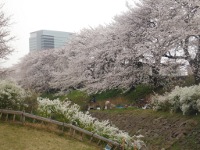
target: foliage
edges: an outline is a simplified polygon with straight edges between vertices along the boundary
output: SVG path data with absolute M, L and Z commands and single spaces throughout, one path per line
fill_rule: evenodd
M 155 110 L 163 110 L 178 111 L 182 111 L 184 115 L 187 114 L 198 112 L 200 112 L 200 85 L 193 85 L 195 86 L 185 87 L 180 87 L 176 86 L 175 89 L 168 93 L 166 93 L 163 95 L 157 95 L 157 94 L 152 97 L 152 104 Z
M 37 108 L 37 98 L 38 94 L 35 93 L 30 91 L 26 91 L 14 82 L 6 80 L 0 80 L 0 108 L 3 109 L 4 109 L 23 110 L 27 112 L 32 112 L 36 110 Z
M 40 97 L 45 98 L 49 98 L 50 100 L 57 99 L 57 98 L 61 100 L 65 100 L 67 98 L 66 94 L 62 93 L 46 92 L 45 92 L 41 94 Z
M 38 110 L 41 115 L 47 117 L 54 117 L 54 118 L 64 122 L 70 123 L 78 126 L 82 128 L 96 133 L 100 135 L 110 139 L 121 143 L 124 138 L 126 141 L 126 145 L 127 149 L 129 148 L 133 148 L 135 145 L 139 150 L 144 144 L 145 143 L 136 137 L 137 136 L 132 137 L 128 135 L 128 133 L 122 131 L 113 125 L 112 126 L 108 120 L 104 121 L 99 121 L 95 118 L 92 117 L 88 112 L 84 113 L 80 111 L 80 107 L 76 104 L 72 104 L 71 101 L 60 101 L 59 99 L 51 100 L 50 100 L 46 98 L 38 98 L 39 105 Z
M 79 90 L 72 90 L 74 91 L 70 91 L 67 95 L 67 98 L 76 103 L 76 102 L 81 101 L 89 100 L 89 97 L 87 93 Z
M 124 94 L 125 97 L 132 101 L 137 101 L 141 99 L 145 98 L 145 96 L 146 96 L 151 93 L 152 93 L 153 87 L 152 89 L 151 85 L 143 84 L 139 85 L 138 85 L 133 88 L 125 93 Z
M 40 95 L 38 93 L 31 91 L 26 91 L 28 92 L 28 96 L 25 97 L 24 101 L 24 105 L 26 105 L 26 107 L 24 109 L 25 112 L 31 113 L 35 113 L 37 110 L 38 106 L 37 97 Z
M 0 82 L 0 108 L 3 109 L 10 109 L 19 110 L 23 110 L 26 105 L 24 105 L 25 98 L 30 95 L 26 92 L 26 91 L 19 86 L 14 83 L 14 82 L 2 80 Z
M 191 86 L 195 84 L 195 80 L 193 75 L 188 75 L 185 79 L 182 85 L 185 86 Z
M 47 98 L 51 100 L 58 99 L 62 101 L 70 100 L 73 103 L 75 103 L 79 105 L 80 107 L 81 105 L 81 110 L 85 110 L 86 106 L 88 103 L 90 99 L 90 98 L 87 93 L 84 92 L 79 90 L 72 90 L 72 91 L 65 93 L 64 92 L 54 93 L 46 92 L 41 94 L 40 97 L 45 98 Z
M 104 100 L 117 97 L 121 95 L 122 91 L 123 90 L 116 89 L 113 89 L 109 90 L 105 90 L 105 91 L 94 94 L 91 95 L 93 96 L 98 100 Z

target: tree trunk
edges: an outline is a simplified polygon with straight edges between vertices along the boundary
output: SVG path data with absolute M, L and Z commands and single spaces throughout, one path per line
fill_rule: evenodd
M 194 61 L 192 65 L 193 69 L 194 76 L 195 82 L 195 84 L 199 84 L 200 82 L 200 69 L 199 71 L 200 67 L 200 36 L 198 36 L 198 50 L 196 54 L 196 58 L 195 56 Z
M 196 36 L 192 35 L 190 36 L 189 36 L 185 39 L 184 52 L 186 56 L 186 58 L 188 61 L 193 73 L 195 81 L 195 84 L 199 84 L 200 82 L 200 69 L 199 71 L 200 67 L 200 36 Z M 198 39 L 198 49 L 196 55 L 194 59 L 192 59 L 191 55 L 189 53 L 189 48 L 188 50 L 189 46 L 188 47 L 189 43 L 189 39 L 190 37 L 194 37 Z
M 160 70 L 157 66 L 153 66 L 152 69 L 152 79 L 154 87 L 158 87 L 160 85 L 159 82 L 159 75 L 160 77 L 159 72 Z
M 198 70 L 194 72 L 194 76 L 195 82 L 196 85 L 200 83 L 200 73 L 199 75 Z

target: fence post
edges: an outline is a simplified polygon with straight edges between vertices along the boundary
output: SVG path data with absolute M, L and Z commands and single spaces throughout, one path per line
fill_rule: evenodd
M 83 141 L 83 133 L 81 133 L 81 141 Z
M 98 146 L 100 144 L 101 140 L 99 140 L 97 144 Z
M 64 134 L 64 121 L 62 127 L 62 131 Z
M 24 112 L 22 112 L 21 117 L 21 121 L 23 125 L 25 121 L 25 119 Z
M 70 126 L 70 132 L 69 130 L 71 136 L 72 134 L 72 128 Z
M 13 121 L 15 121 L 15 113 L 13 116 Z
M 95 134 L 94 131 L 90 139 L 90 142 L 92 142 L 93 138 L 94 133 Z
M 72 137 L 73 136 L 74 137 L 75 136 L 76 130 L 74 129 Z
M 8 119 L 8 114 L 6 114 L 6 122 Z

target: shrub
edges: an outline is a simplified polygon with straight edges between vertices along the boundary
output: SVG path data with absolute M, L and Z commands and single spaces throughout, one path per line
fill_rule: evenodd
M 166 93 L 163 95 L 156 95 L 152 97 L 152 104 L 155 110 L 161 110 L 182 111 L 184 115 L 187 114 L 189 114 L 200 111 L 200 85 L 193 85 L 195 86 L 185 87 L 180 87 L 176 86 L 175 89 L 168 93 Z
M 33 113 L 36 113 L 38 106 L 37 98 L 39 95 L 39 94 L 32 91 L 27 91 L 28 95 L 25 97 L 24 104 L 27 106 L 24 108 L 25 112 Z
M 1 80 L 0 83 L 0 108 L 3 109 L 10 109 L 21 110 L 27 105 L 24 105 L 24 102 L 26 96 L 27 98 L 27 94 L 24 89 L 23 89 L 15 83 L 10 81 Z
M 0 80 L 0 108 L 3 109 L 23 110 L 25 110 L 31 112 L 32 110 L 37 108 L 36 94 L 33 93 L 29 91 L 26 91 L 14 82 L 5 80 Z
M 93 118 L 89 113 L 89 112 L 84 113 L 80 111 L 80 107 L 76 104 L 72 104 L 71 101 L 60 101 L 59 99 L 51 100 L 47 99 L 49 98 L 38 98 L 38 110 L 41 115 L 45 117 L 55 117 L 56 120 L 58 120 L 69 123 L 73 124 L 82 128 L 98 134 L 105 137 L 118 142 L 121 143 L 124 138 L 125 140 L 127 149 L 131 148 L 132 150 L 135 145 L 139 150 L 144 144 L 145 143 L 135 136 L 133 137 L 129 136 L 126 132 L 120 130 L 116 127 L 110 124 L 109 120 L 99 122 L 96 118 Z

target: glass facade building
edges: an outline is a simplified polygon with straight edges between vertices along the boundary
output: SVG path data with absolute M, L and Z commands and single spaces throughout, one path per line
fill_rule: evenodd
M 70 39 L 73 35 L 73 33 L 69 32 L 56 31 L 46 30 L 41 30 L 33 32 L 30 33 L 29 44 L 29 48 L 30 52 L 35 51 L 50 49 L 59 48 L 64 46 Z

